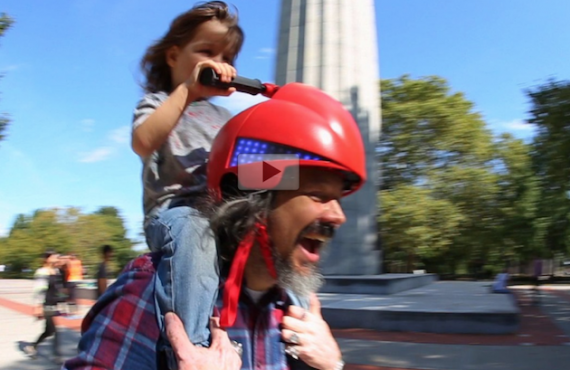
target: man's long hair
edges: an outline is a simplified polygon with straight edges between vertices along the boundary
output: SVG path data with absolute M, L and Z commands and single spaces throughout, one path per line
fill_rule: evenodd
M 220 271 L 222 278 L 227 277 L 237 248 L 246 235 L 253 230 L 257 222 L 265 222 L 274 205 L 275 191 L 262 191 L 245 193 L 238 190 L 236 175 L 228 175 L 222 182 L 222 202 L 215 201 L 216 197 L 209 197 L 207 202 L 203 203 L 199 208 L 204 216 L 208 218 L 211 229 L 215 237 L 220 259 Z M 304 276 L 297 274 L 286 258 L 280 257 L 276 250 L 272 248 L 273 259 L 277 270 L 278 285 L 289 290 L 302 297 L 318 290 L 324 282 L 323 276 L 318 270 L 316 266 L 312 266 L 312 273 Z M 316 223 L 308 227 L 318 227 L 321 234 L 329 233 L 334 234 L 334 230 L 329 230 L 326 225 Z
M 215 197 L 209 196 L 197 206 L 203 215 L 209 220 L 210 226 L 216 240 L 219 255 L 222 261 L 222 274 L 227 269 L 235 254 L 236 249 L 247 233 L 252 230 L 256 222 L 265 222 L 268 215 L 271 210 L 274 193 L 270 191 L 246 192 L 239 191 L 237 185 L 237 180 L 235 176 L 229 175 L 222 180 L 222 201 L 216 201 Z

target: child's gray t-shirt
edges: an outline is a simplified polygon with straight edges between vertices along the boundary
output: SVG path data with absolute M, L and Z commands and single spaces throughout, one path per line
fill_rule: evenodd
M 165 143 L 148 157 L 141 157 L 143 164 L 142 176 L 143 184 L 143 202 L 145 219 L 159 208 L 179 198 L 188 198 L 205 192 L 207 186 L 206 179 L 206 165 L 212 142 L 223 125 L 231 118 L 231 114 L 227 109 L 214 105 L 206 100 L 192 103 L 187 107 Z M 133 131 L 169 97 L 163 92 L 146 94 L 138 104 L 134 112 L 133 125 Z

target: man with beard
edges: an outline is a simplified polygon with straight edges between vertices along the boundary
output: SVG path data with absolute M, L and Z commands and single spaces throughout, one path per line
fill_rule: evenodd
M 184 332 L 181 322 L 173 312 L 165 315 L 166 331 L 181 370 L 230 369 L 305 369 L 338 370 L 343 368 L 341 352 L 320 312 L 320 306 L 315 294 L 323 280 L 317 268 L 321 252 L 334 233 L 346 220 L 339 202 L 341 198 L 357 190 L 366 179 L 364 151 L 360 133 L 351 115 L 339 103 L 317 89 L 297 83 L 282 86 L 271 99 L 248 109 L 234 117 L 221 129 L 212 146 L 208 164 L 208 186 L 212 196 L 198 207 L 208 220 L 217 244 L 220 257 L 222 282 L 218 302 L 213 309 L 210 348 L 195 347 Z M 150 253 L 131 262 L 105 295 L 98 301 L 84 320 L 78 356 L 66 362 L 65 369 L 148 369 L 165 368 L 153 294 L 153 282 L 158 255 Z M 250 173 L 262 161 L 280 169 L 270 180 L 254 184 L 240 172 Z M 293 184 L 298 179 L 298 187 L 292 189 L 282 185 Z M 281 155 L 278 159 L 270 160 L 268 154 Z

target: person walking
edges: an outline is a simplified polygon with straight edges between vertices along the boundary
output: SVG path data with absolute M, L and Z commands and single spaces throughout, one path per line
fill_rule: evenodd
M 60 339 L 53 318 L 59 314 L 57 307 L 60 300 L 60 294 L 63 287 L 63 280 L 58 268 L 60 264 L 59 255 L 54 251 L 46 251 L 43 256 L 43 264 L 41 268 L 37 269 L 34 275 L 34 299 L 35 303 L 34 308 L 33 315 L 39 319 L 45 319 L 45 328 L 43 332 L 33 344 L 24 347 L 24 352 L 33 358 L 37 357 L 37 349 L 39 344 L 49 337 L 54 336 L 53 345 L 53 361 L 58 364 L 62 363 L 60 347 Z
M 67 280 L 68 302 L 69 314 L 76 315 L 78 310 L 77 305 L 77 295 L 76 290 L 78 285 L 83 279 L 83 268 L 82 263 L 75 253 L 72 253 L 67 263 L 67 274 L 68 272 Z
M 100 264 L 98 268 L 96 276 L 97 282 L 97 300 L 101 297 L 106 290 L 108 285 L 108 264 L 112 257 L 113 249 L 110 245 L 104 245 L 102 248 L 102 254 L 103 260 Z

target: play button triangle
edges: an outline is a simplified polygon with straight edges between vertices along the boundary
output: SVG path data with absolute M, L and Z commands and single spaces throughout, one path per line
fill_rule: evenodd
M 281 171 L 281 170 L 275 167 L 264 161 L 263 160 L 262 174 L 262 178 L 263 182 L 264 182 L 282 172 Z

